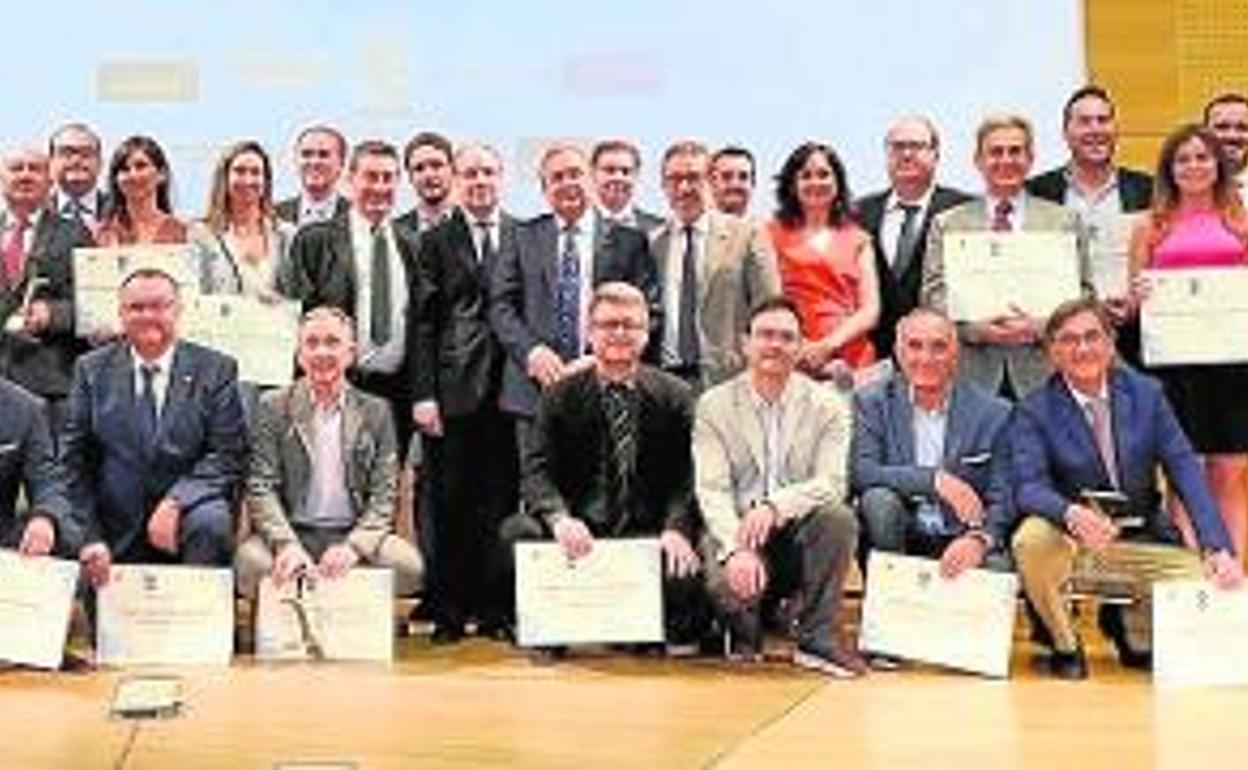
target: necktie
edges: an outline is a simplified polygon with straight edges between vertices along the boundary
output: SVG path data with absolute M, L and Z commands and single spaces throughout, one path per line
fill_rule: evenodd
M 557 351 L 566 362 L 579 357 L 581 352 L 580 331 L 580 259 L 575 240 L 577 232 L 577 225 L 570 225 L 565 230 L 564 247 L 559 259 L 555 303 Z
M 9 238 L 4 244 L 3 257 L 4 278 L 10 287 L 15 286 L 21 281 L 25 264 L 25 233 L 29 226 L 29 221 L 24 215 L 16 215 Z
M 477 254 L 479 263 L 485 264 L 493 257 L 494 251 L 494 246 L 491 234 L 491 227 L 488 221 L 482 220 L 474 223 L 478 233 L 477 244 Z
M 153 446 L 157 431 L 158 419 L 158 409 L 154 386 L 154 380 L 161 370 L 157 364 L 140 364 L 140 372 L 142 379 L 142 390 L 139 401 L 138 420 L 140 439 L 145 452 Z
M 1089 416 L 1094 437 L 1100 457 L 1113 487 L 1118 488 L 1119 484 L 1117 463 L 1108 400 L 1099 397 L 1089 400 L 1086 406 Z
M 374 346 L 380 347 L 389 341 L 391 334 L 390 300 L 391 284 L 388 242 L 385 236 L 384 226 L 374 227 L 371 254 L 370 334 L 370 340 Z
M 1010 216 L 1014 208 L 1012 202 L 1008 199 L 1002 199 L 995 205 L 991 227 L 992 231 L 997 232 L 1011 232 L 1013 228 Z
M 689 366 L 698 364 L 700 355 L 698 333 L 696 320 L 697 302 L 697 281 L 696 258 L 693 227 L 687 224 L 684 229 L 684 248 L 682 266 L 682 277 L 678 327 L 678 353 L 683 365 Z
M 609 498 L 616 517 L 617 530 L 627 516 L 628 505 L 636 459 L 636 442 L 635 419 L 633 408 L 633 394 L 629 388 L 621 384 L 613 383 L 606 386 L 604 393 L 604 405 L 607 418 L 611 443 L 610 464 L 607 475 Z
M 905 213 L 897 241 L 892 264 L 892 271 L 895 276 L 903 274 L 911 262 L 918 239 L 919 222 L 918 217 L 920 207 L 915 204 L 900 203 L 900 207 Z

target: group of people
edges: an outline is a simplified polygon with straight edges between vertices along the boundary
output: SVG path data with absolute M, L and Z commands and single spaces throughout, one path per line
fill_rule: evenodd
M 271 159 L 257 142 L 236 142 L 220 155 L 204 218 L 188 225 L 169 208 L 170 168 L 158 142 L 138 135 L 118 144 L 101 191 L 102 142 L 85 124 L 63 125 L 43 148 L 17 147 L 2 158 L 0 354 L 0 538 L 26 553 L 77 557 L 93 586 L 105 584 L 113 561 L 234 565 L 245 595 L 267 574 L 280 582 L 307 571 L 332 579 L 360 562 L 393 568 L 397 592 L 422 591 L 437 642 L 455 642 L 468 632 L 507 638 L 513 621 L 511 546 L 523 539 L 554 539 L 571 559 L 588 554 L 597 538 L 654 535 L 663 547 L 669 642 L 685 647 L 727 628 L 739 655 L 754 656 L 776 614 L 797 633 L 796 663 L 843 677 L 862 673 L 863 661 L 836 631 L 842 580 L 853 559 L 875 549 L 932 555 L 950 578 L 975 565 L 1018 570 L 1054 675 L 1087 675 L 1063 589 L 1072 582 L 1126 581 L 1131 606 L 1105 605 L 1098 617 L 1126 665 L 1149 666 L 1148 583 L 1161 576 L 1209 573 L 1222 586 L 1237 583 L 1247 531 L 1248 402 L 1237 391 L 1244 365 L 1169 367 L 1141 374 L 1138 314 L 1151 289 L 1146 270 L 1242 264 L 1248 232 L 1240 189 L 1248 156 L 1248 99 L 1232 93 L 1211 100 L 1201 122 L 1179 128 L 1164 143 L 1154 178 L 1116 165 L 1114 103 L 1101 87 L 1072 93 L 1061 116 L 1071 158 L 1035 177 L 1032 127 L 1021 115 L 989 115 L 978 127 L 974 160 L 985 184 L 976 196 L 936 184 L 940 137 L 928 118 L 902 117 L 885 134 L 889 188 L 855 201 L 841 160 L 830 145 L 812 140 L 791 151 L 776 176 L 775 217 L 750 216 L 756 172 L 749 150 L 678 140 L 664 150 L 658 169 L 670 212 L 661 217 L 635 207 L 641 153 L 627 140 L 547 147 L 538 174 L 550 212 L 521 221 L 501 209 L 502 155 L 490 146 L 421 131 L 401 149 L 379 139 L 349 144 L 331 125 L 308 126 L 294 142 L 301 192 L 274 203 Z M 178 337 L 182 292 L 172 270 L 138 269 L 118 287 L 119 324 L 83 335 L 74 322 L 74 247 L 185 243 L 200 291 L 302 303 L 294 384 L 274 389 L 241 388 L 231 358 Z M 1041 319 L 1016 308 L 996 318 L 951 319 L 943 250 L 951 233 L 1068 232 L 1083 292 Z M 416 543 L 395 534 L 396 501 L 418 465 Z M 1144 527 L 1124 529 L 1098 504 L 1096 492 L 1117 493 Z M 405 171 L 417 198 L 413 210 L 396 216 L 396 192 Z

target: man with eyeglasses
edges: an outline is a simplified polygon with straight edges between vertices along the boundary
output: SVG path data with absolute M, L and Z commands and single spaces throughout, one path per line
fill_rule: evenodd
M 918 305 L 928 231 L 935 215 L 970 199 L 964 192 L 935 183 L 935 174 L 940 155 L 940 139 L 934 124 L 924 116 L 907 116 L 896 121 L 888 130 L 884 142 L 890 188 L 861 198 L 857 204 L 863 226 L 873 237 L 880 302 L 880 319 L 870 336 L 877 352 L 894 350 L 897 322 Z
M 504 522 L 502 533 L 509 575 L 514 570 L 513 544 L 523 540 L 554 539 L 571 561 L 590 554 L 599 538 L 658 537 L 663 555 L 667 641 L 684 645 L 698 639 L 702 619 L 698 610 L 700 560 L 691 544 L 697 527 L 690 440 L 693 400 L 689 387 L 675 377 L 640 362 L 647 343 L 649 324 L 646 296 L 634 286 L 621 282 L 607 282 L 596 288 L 588 309 L 592 363 L 545 389 L 536 414 L 534 452 L 522 480 L 522 495 L 527 509 Z
M 1219 95 L 1209 101 L 1204 110 L 1203 116 L 1205 125 L 1212 131 L 1222 144 L 1223 149 L 1232 164 L 1232 169 L 1242 193 L 1248 182 L 1248 97 L 1238 93 L 1228 92 Z
M 237 380 L 237 365 L 232 358 L 177 337 L 181 308 L 177 283 L 166 273 L 153 269 L 139 269 L 126 278 L 119 289 L 119 312 L 124 338 L 82 356 L 75 367 L 60 457 L 70 501 L 84 541 L 78 557 L 90 582 L 97 587 L 108 581 L 111 563 L 179 563 L 210 566 L 228 566 L 231 557 L 233 508 L 247 450 L 246 433 Z
M 94 231 L 106 206 L 107 196 L 97 186 L 102 163 L 102 148 L 100 138 L 88 125 L 77 121 L 60 126 L 51 135 L 48 142 L 52 178 L 56 183 L 51 206 L 61 217 L 82 223 L 87 229 Z
M 1100 625 L 1114 643 L 1122 664 L 1143 669 L 1151 666 L 1151 584 L 1158 580 L 1207 576 L 1223 589 L 1240 583 L 1242 571 L 1197 457 L 1156 380 L 1114 363 L 1113 325 L 1104 308 L 1087 297 L 1062 304 L 1051 314 L 1043 330 L 1045 349 L 1056 371 L 1016 407 L 1011 445 L 1015 501 L 1021 521 L 1012 539 L 1013 552 L 1026 593 L 1053 639 L 1050 671 L 1058 678 L 1086 678 L 1088 669 L 1063 590 L 1068 584 L 1091 591 L 1124 590 L 1132 606 L 1101 613 Z M 1193 522 L 1201 553 L 1186 549 L 1163 504 L 1158 485 L 1158 469 L 1164 473 L 1168 487 L 1176 491 Z
M 759 237 L 759 229 L 738 217 L 708 208 L 708 149 L 699 142 L 684 139 L 667 147 L 662 162 L 662 183 L 672 214 L 652 235 L 651 252 L 658 269 L 664 311 L 660 350 L 663 369 L 687 381 L 697 391 L 732 377 L 745 367 L 740 345 L 750 307 L 758 301 L 779 291 L 780 283 L 776 259 L 767 239 Z

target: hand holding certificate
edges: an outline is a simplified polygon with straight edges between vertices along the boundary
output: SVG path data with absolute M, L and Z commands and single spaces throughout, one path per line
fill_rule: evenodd
M 393 657 L 393 573 L 388 569 L 354 568 L 338 579 L 316 579 L 300 578 L 287 581 L 279 588 L 268 576 L 260 583 L 256 619 L 256 656 L 268 660 L 352 660 L 389 662 Z
M 574 644 L 659 642 L 663 640 L 663 620 L 660 548 L 656 539 L 598 539 L 587 556 L 570 561 L 556 543 L 519 543 L 515 546 L 516 566 L 516 606 L 518 626 L 518 643 L 522 646 L 544 646 Z
M 1238 268 L 1153 269 L 1144 273 L 1151 289 L 1141 308 L 1142 353 L 1145 363 L 1155 366 L 1248 362 L 1248 301 L 1248 269 Z
M 1067 232 L 1013 232 L 1009 233 L 953 231 L 944 234 L 943 252 L 948 311 L 951 318 L 958 321 L 979 322 L 1020 313 L 1038 318 L 1046 317 L 1059 303 L 1079 296 L 1081 292 L 1079 260 L 1075 234 Z
M 939 573 L 939 561 L 872 550 L 869 558 L 859 645 L 862 649 L 1002 678 L 1008 676 L 1018 578 L 1012 574 L 977 569 L 967 570 L 954 579 L 942 578 Z
M 156 664 L 229 665 L 233 648 L 233 581 L 231 570 L 180 566 L 118 565 L 113 567 L 109 581 L 98 593 L 96 661 L 103 665 L 152 665 Z
M 56 669 L 61 664 L 79 570 L 77 563 L 43 557 L 26 557 L 9 550 L 0 550 L 0 660 L 48 669 Z
M 1194 685 L 1248 685 L 1248 603 L 1248 589 L 1222 590 L 1203 580 L 1158 581 L 1153 586 L 1153 620 L 1154 678 L 1157 684 L 1171 686 Z

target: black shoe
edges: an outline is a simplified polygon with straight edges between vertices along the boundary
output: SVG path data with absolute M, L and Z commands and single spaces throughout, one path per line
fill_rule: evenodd
M 1056 678 L 1068 680 L 1080 680 L 1088 678 L 1088 668 L 1082 647 L 1077 647 L 1071 652 L 1053 651 L 1049 659 L 1049 665 L 1050 673 Z
M 552 665 L 566 658 L 568 650 L 566 646 L 545 646 L 532 649 L 533 662 L 540 665 Z
M 464 631 L 463 626 L 448 624 L 440 624 L 435 626 L 431 636 L 431 642 L 436 645 L 447 645 L 457 643 L 463 639 L 464 635 Z
M 1114 645 L 1120 664 L 1126 668 L 1140 670 L 1152 670 L 1152 651 L 1138 650 L 1132 647 L 1128 640 L 1121 607 L 1102 603 L 1098 610 L 1098 627 L 1102 632 Z
M 477 636 L 497 641 L 510 643 L 515 641 L 514 631 L 510 624 L 501 621 L 479 622 L 476 632 Z
M 1030 629 L 1030 640 L 1037 645 L 1051 649 L 1054 645 L 1054 641 L 1052 636 L 1029 599 L 1025 599 L 1024 602 L 1025 613 L 1029 623 Z

